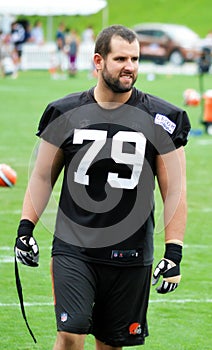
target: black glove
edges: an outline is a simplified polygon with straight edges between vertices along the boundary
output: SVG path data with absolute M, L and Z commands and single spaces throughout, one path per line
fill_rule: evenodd
M 33 230 L 35 225 L 30 221 L 25 219 L 23 219 L 22 221 L 21 219 L 17 232 L 18 236 L 16 239 L 15 245 L 14 249 L 17 260 L 18 261 L 25 265 L 33 267 L 37 267 L 38 266 L 39 254 L 39 249 L 36 241 L 33 236 Z
M 173 291 L 177 288 L 181 278 L 180 271 L 180 264 L 182 257 L 182 245 L 173 243 L 167 243 L 166 246 L 165 255 L 164 253 L 164 258 L 160 260 L 155 269 L 153 275 L 152 285 L 158 284 L 157 283 L 159 279 L 161 275 L 162 277 L 163 275 L 163 280 L 161 284 L 158 288 L 156 288 L 157 292 L 163 294 Z

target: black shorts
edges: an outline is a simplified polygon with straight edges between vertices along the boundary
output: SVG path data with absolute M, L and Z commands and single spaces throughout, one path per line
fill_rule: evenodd
M 57 255 L 53 257 L 52 269 L 55 304 L 55 309 L 58 331 L 80 334 L 92 334 L 99 340 L 108 345 L 117 347 L 144 344 L 145 338 L 148 334 L 146 316 L 149 296 L 151 275 L 152 270 L 151 266 L 133 267 L 123 267 L 89 263 L 69 256 Z

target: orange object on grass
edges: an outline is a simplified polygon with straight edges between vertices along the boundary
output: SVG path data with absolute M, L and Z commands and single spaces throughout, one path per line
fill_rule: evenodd
M 208 92 L 207 90 L 203 97 L 204 99 L 204 110 L 203 121 L 206 122 L 210 122 L 208 123 L 212 122 L 212 90 L 208 90 Z
M 9 165 L 5 164 L 0 164 L 0 186 L 3 187 L 11 187 L 15 185 L 17 179 L 17 175 L 15 171 Z

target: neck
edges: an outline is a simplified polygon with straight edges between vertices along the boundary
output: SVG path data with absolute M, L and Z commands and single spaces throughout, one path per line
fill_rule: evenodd
M 105 88 L 104 88 L 97 83 L 97 84 L 94 90 L 94 95 L 95 99 L 100 106 L 107 109 L 113 109 L 118 107 L 122 104 L 126 103 L 129 99 L 132 93 L 132 90 L 129 91 L 125 93 L 116 93 L 109 89 Z

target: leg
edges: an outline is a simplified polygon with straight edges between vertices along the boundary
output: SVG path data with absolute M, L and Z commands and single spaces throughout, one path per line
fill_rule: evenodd
M 118 350 L 123 348 L 121 347 L 140 345 L 144 344 L 145 338 L 148 334 L 146 315 L 148 304 L 151 275 L 151 266 L 143 267 L 133 267 L 99 266 L 99 277 L 98 293 L 97 293 L 93 310 L 93 322 L 92 333 L 97 340 L 96 343 L 96 350 Z
M 122 347 L 115 347 L 107 345 L 96 339 L 96 350 L 122 350 Z
M 58 331 L 56 341 L 53 350 L 83 350 L 85 337 L 89 332 L 90 326 L 91 328 L 93 303 L 95 290 L 95 283 L 93 275 L 85 263 L 77 259 L 63 255 L 58 255 L 53 257 L 52 262 L 52 273 L 53 291 L 55 306 L 55 312 L 57 324 L 57 329 Z
M 84 349 L 84 345 L 85 335 L 80 335 L 71 333 L 63 332 L 58 332 L 55 344 L 53 350 L 82 350 Z

